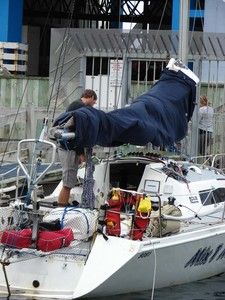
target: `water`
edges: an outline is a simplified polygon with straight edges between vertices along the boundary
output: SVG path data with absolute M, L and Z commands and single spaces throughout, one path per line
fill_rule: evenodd
M 136 293 L 129 294 L 110 297 L 107 296 L 107 300 L 225 300 L 225 274 L 221 274 L 221 275 L 213 277 L 212 278 L 199 281 L 193 283 L 185 284 L 178 286 L 171 287 L 158 290 L 155 290 L 153 296 L 151 291 L 140 292 Z M 37 300 L 34 298 L 30 299 L 32 298 L 10 297 L 9 299 L 0 295 L 0 300 Z M 106 296 L 102 298 L 96 298 L 91 300 L 106 300 Z M 49 298 L 48 298 L 47 298 L 41 300 L 45 300 L 54 300 Z

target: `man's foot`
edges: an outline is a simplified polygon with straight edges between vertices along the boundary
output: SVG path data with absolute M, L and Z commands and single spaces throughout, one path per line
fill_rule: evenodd
M 168 68 L 168 69 L 176 72 L 180 71 L 182 72 L 190 78 L 196 83 L 196 86 L 199 82 L 199 78 L 185 65 L 182 61 L 177 59 L 171 58 L 167 66 L 165 67 Z
M 53 203 L 53 207 L 75 207 L 79 206 L 79 202 L 75 200 L 73 200 L 72 204 L 67 203 L 69 204 L 58 203 L 58 201 L 54 201 Z
M 74 200 L 72 202 L 72 206 L 76 206 L 75 207 L 79 206 L 80 203 L 78 201 Z

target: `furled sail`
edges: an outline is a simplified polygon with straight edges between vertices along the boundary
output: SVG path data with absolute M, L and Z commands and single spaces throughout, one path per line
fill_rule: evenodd
M 188 122 L 191 118 L 195 107 L 196 89 L 196 83 L 190 78 L 180 71 L 176 72 L 166 69 L 162 73 L 160 79 L 144 94 L 140 96 L 128 107 L 119 109 L 106 113 L 92 107 L 84 107 L 75 111 L 64 113 L 57 118 L 54 125 L 60 125 L 72 116 L 75 124 L 75 138 L 72 143 L 74 147 L 91 147 L 95 145 L 106 146 L 116 146 L 129 143 L 135 145 L 145 145 L 149 142 L 156 146 L 165 145 L 170 145 L 184 138 L 187 132 L 188 126 Z

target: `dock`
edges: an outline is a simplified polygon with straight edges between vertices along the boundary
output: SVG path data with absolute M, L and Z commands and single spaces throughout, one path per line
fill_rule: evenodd
M 12 192 L 16 190 L 16 188 L 20 188 L 24 185 L 26 185 L 26 177 L 22 171 L 17 163 L 8 163 L 0 166 L 0 194 L 3 193 L 8 193 Z M 45 191 L 46 190 L 47 190 L 47 194 L 52 191 L 51 190 L 51 186 L 53 189 L 58 183 L 61 179 L 62 173 L 61 169 L 61 165 L 58 161 L 52 167 L 44 176 L 38 184 L 43 185 Z M 38 165 L 37 174 L 39 175 L 47 168 L 49 164 L 44 163 L 40 165 Z M 49 190 L 50 187 L 50 192 Z

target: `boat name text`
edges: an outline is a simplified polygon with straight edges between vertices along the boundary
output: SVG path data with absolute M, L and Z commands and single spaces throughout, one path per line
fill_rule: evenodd
M 225 247 L 223 243 L 219 244 L 216 249 L 213 249 L 211 246 L 203 248 L 200 248 L 193 256 L 185 265 L 184 268 L 189 267 L 203 265 L 207 263 L 212 263 L 210 262 L 217 260 L 215 261 L 221 260 L 225 258 Z

